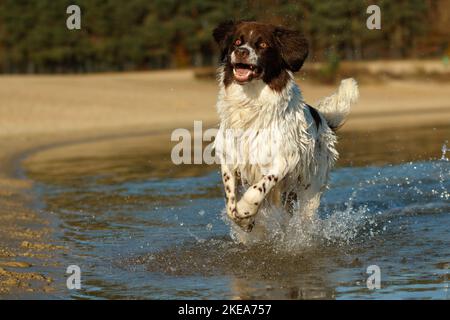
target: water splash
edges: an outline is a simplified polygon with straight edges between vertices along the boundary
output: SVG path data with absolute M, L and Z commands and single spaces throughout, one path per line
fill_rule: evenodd
M 450 150 L 447 146 L 448 141 L 446 141 L 442 146 L 441 151 L 442 149 L 442 155 L 440 160 L 443 161 L 449 161 L 449 160 L 446 156 L 446 152 Z
M 343 246 L 357 242 L 360 238 L 368 239 L 387 229 L 382 219 L 378 219 L 381 213 L 373 214 L 368 206 L 353 207 L 350 205 L 344 210 L 338 210 L 330 212 L 326 217 L 303 218 L 300 216 L 293 216 L 286 224 L 280 223 L 280 219 L 273 218 L 281 215 L 289 217 L 289 213 L 285 212 L 280 209 L 263 209 L 259 214 L 263 217 L 258 220 L 254 230 L 250 233 L 243 232 L 231 223 L 231 236 L 234 241 L 250 245 L 260 244 L 264 243 L 271 246 L 277 250 L 291 252 L 300 252 L 306 249 L 314 247 L 337 246 Z M 266 216 L 271 216 L 273 219 L 268 220 Z
M 343 246 L 363 241 L 379 235 L 388 229 L 390 223 L 404 215 L 426 213 L 433 214 L 443 212 L 448 208 L 446 202 L 450 197 L 447 183 L 449 175 L 448 162 L 434 161 L 407 163 L 397 166 L 375 167 L 360 169 L 351 169 L 351 173 L 355 179 L 351 184 L 345 171 L 350 169 L 342 169 L 338 179 L 327 193 L 318 215 L 311 219 L 304 219 L 301 215 L 290 217 L 289 213 L 279 208 L 262 208 L 256 218 L 255 227 L 251 233 L 244 232 L 224 218 L 229 223 L 231 230 L 230 235 L 234 241 L 250 245 L 265 243 L 282 250 L 293 252 L 298 252 L 310 247 Z
M 447 175 L 444 171 L 443 166 L 440 167 L 439 176 L 439 184 L 442 191 L 441 190 L 440 196 L 442 199 L 449 200 L 450 198 L 450 194 L 445 185 L 446 180 L 446 176 L 448 176 L 448 172 L 447 170 Z M 450 150 L 447 146 L 448 141 L 446 141 L 443 145 L 441 149 L 442 151 L 442 155 L 440 160 L 443 161 L 449 162 L 449 160 L 446 156 L 446 152 Z

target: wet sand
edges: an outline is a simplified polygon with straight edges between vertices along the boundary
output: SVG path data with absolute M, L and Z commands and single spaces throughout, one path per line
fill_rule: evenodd
M 29 191 L 33 183 L 22 176 L 18 163 L 28 154 L 47 146 L 148 133 L 162 134 L 162 138 L 148 146 L 157 153 L 171 145 L 168 132 L 172 129 L 180 127 L 192 129 L 194 120 L 203 120 L 205 127 L 217 125 L 217 120 L 214 106 L 218 87 L 213 81 L 195 80 L 191 71 L 180 71 L 72 76 L 0 76 L 0 225 L 0 297 L 23 297 L 27 294 L 51 291 L 52 279 L 46 274 L 52 255 L 60 253 L 66 249 L 52 242 L 52 227 L 48 220 L 37 208 L 33 194 Z M 441 127 L 450 125 L 450 83 L 399 82 L 362 85 L 360 102 L 354 107 L 351 116 L 342 131 L 370 131 L 431 126 Z M 314 105 L 315 101 L 332 93 L 335 87 L 300 82 L 306 100 Z M 73 152 L 80 152 L 75 147 Z

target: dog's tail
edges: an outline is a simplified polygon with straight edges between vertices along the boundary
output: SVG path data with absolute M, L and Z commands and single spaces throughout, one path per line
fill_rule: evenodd
M 356 81 L 352 78 L 347 78 L 349 79 L 342 80 L 337 92 L 330 96 L 325 98 L 317 104 L 316 110 L 317 108 L 326 120 L 330 128 L 335 131 L 341 127 L 344 123 L 350 111 L 350 106 L 358 100 L 359 94 L 358 86 Z

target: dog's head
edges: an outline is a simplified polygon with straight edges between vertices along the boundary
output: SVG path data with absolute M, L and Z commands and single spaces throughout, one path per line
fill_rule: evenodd
M 214 29 L 213 35 L 221 50 L 221 58 L 225 66 L 224 73 L 225 71 L 224 81 L 226 85 L 234 81 L 242 85 L 250 82 L 256 79 L 260 79 L 275 88 L 280 86 L 280 80 L 287 79 L 287 71 L 297 72 L 301 67 L 308 54 L 308 45 L 306 40 L 300 32 L 268 24 L 253 22 L 236 22 L 228 21 L 221 24 Z

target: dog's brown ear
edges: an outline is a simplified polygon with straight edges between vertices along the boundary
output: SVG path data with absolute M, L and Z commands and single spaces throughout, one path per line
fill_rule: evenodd
M 294 72 L 299 71 L 308 55 L 308 43 L 304 36 L 299 31 L 291 30 L 281 27 L 275 27 L 275 37 L 278 43 L 282 58 L 288 69 Z
M 235 24 L 236 25 L 234 21 L 229 20 L 221 23 L 213 30 L 213 36 L 216 42 L 222 47 L 222 46 L 227 39 L 233 32 L 235 28 Z
M 231 41 L 230 39 L 234 32 L 236 27 L 236 22 L 230 20 L 220 23 L 213 31 L 213 36 L 215 40 L 218 44 L 221 51 L 221 59 L 223 60 L 227 52 L 228 46 L 230 45 Z

